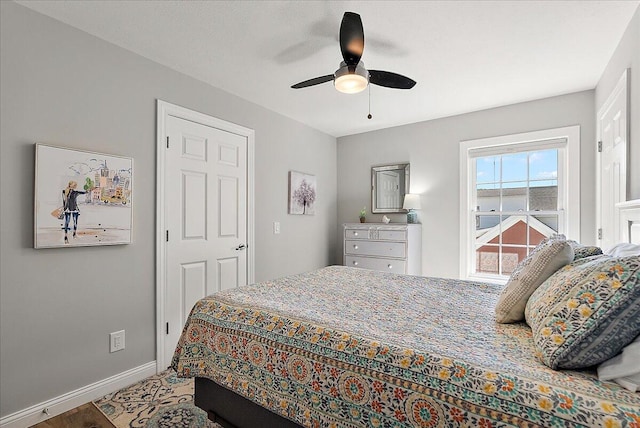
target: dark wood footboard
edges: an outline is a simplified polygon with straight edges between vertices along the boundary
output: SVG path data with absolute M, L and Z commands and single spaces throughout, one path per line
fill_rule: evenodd
M 300 426 L 292 421 L 274 413 L 241 396 L 209 379 L 203 378 L 195 378 L 195 405 L 206 411 L 210 420 L 217 423 L 226 428 L 300 428 Z

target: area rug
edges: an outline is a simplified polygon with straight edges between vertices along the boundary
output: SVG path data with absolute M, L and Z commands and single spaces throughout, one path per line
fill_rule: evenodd
M 220 426 L 208 420 L 205 412 L 194 405 L 193 399 L 194 389 L 194 380 L 178 378 L 173 370 L 168 370 L 157 375 L 148 378 L 138 383 L 98 399 L 94 403 L 117 428 L 220 428 Z

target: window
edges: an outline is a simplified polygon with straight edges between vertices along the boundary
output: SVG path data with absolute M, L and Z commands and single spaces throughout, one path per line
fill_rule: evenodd
M 534 247 L 546 237 L 561 233 L 579 240 L 579 126 L 477 140 L 461 142 L 461 278 L 498 282 L 505 282 L 518 263 L 525 258 Z

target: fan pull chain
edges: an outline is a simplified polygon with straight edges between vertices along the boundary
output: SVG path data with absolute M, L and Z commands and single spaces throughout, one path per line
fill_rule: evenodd
M 367 116 L 368 119 L 372 119 L 371 110 L 371 93 L 370 88 L 371 90 L 371 86 L 372 85 L 368 84 L 368 93 L 369 103 L 368 108 L 369 106 L 369 112 Z

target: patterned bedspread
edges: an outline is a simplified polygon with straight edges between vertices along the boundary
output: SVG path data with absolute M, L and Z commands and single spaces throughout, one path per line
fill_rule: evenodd
M 304 426 L 317 427 L 406 427 L 475 426 L 480 427 L 525 426 L 560 427 L 571 426 L 640 428 L 640 394 L 628 392 L 612 382 L 600 382 L 591 371 L 554 371 L 541 364 L 536 358 L 530 328 L 525 324 L 502 325 L 495 322 L 494 309 L 500 290 L 499 286 L 463 281 L 398 275 L 338 266 L 332 266 L 308 273 L 292 276 L 215 294 L 199 301 L 192 310 L 171 363 L 180 376 L 209 378 L 251 400 Z

